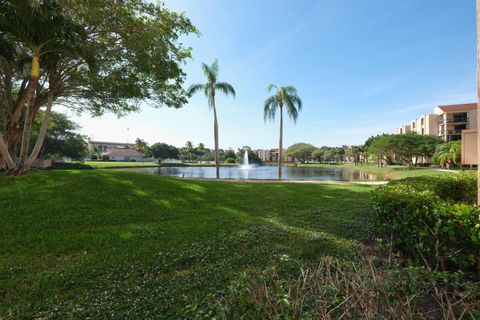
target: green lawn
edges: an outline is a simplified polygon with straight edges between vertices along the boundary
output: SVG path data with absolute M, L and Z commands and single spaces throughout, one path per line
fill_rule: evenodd
M 84 164 L 92 167 L 97 169 L 100 168 L 116 168 L 135 167 L 154 167 L 158 166 L 158 162 L 134 162 L 112 161 L 85 161 Z
M 425 175 L 429 176 L 445 174 L 450 174 L 454 172 L 447 172 L 443 171 L 438 168 L 434 167 L 415 167 L 411 168 L 404 166 L 398 165 L 394 165 L 383 167 L 378 167 L 374 164 L 364 164 L 356 166 L 350 163 L 345 164 L 332 165 L 316 164 L 298 164 L 298 166 L 316 167 L 353 169 L 358 170 L 376 175 L 380 179 L 392 180 L 396 179 L 400 179 L 410 177 L 425 176 Z
M 369 200 L 372 186 L 350 185 L 274 184 L 182 180 L 107 170 L 36 171 L 27 177 L 13 178 L 0 175 L 0 318 L 28 319 L 38 317 L 65 318 L 160 318 L 164 319 L 181 317 L 182 308 L 207 294 L 223 290 L 246 269 L 262 270 L 273 265 L 286 272 L 298 272 L 300 263 L 313 262 L 325 255 L 332 255 L 346 261 L 355 260 L 355 253 L 359 243 L 369 238 Z

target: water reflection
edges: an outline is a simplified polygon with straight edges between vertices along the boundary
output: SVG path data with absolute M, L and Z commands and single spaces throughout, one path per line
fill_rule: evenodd
M 356 170 L 337 168 L 292 167 L 283 167 L 283 179 L 288 180 L 333 180 L 337 181 L 346 180 L 377 180 L 377 176 Z M 122 169 L 133 172 L 155 175 L 176 177 L 185 178 L 202 178 L 211 179 L 215 178 L 215 167 L 198 167 L 191 166 L 187 167 L 170 167 L 148 168 L 136 168 Z M 224 179 L 262 179 L 269 180 L 278 178 L 278 168 L 274 166 L 259 166 L 247 170 L 236 167 L 220 167 L 220 176 Z

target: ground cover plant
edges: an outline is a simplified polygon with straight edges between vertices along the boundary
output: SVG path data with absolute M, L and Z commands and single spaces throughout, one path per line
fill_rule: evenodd
M 369 217 L 371 187 L 358 185 L 256 184 L 182 180 L 108 170 L 36 171 L 25 177 L 0 177 L 0 316 L 5 319 L 58 318 L 177 318 L 185 317 L 186 307 L 208 295 L 225 289 L 245 270 L 261 272 L 271 266 L 283 274 L 300 275 L 300 265 L 307 262 L 315 264 L 324 256 L 332 256 L 340 262 L 355 260 L 359 244 L 370 238 Z

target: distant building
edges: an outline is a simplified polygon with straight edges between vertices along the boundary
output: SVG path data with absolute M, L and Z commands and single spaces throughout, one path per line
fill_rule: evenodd
M 141 162 L 146 160 L 143 153 L 137 151 L 133 149 L 122 149 L 118 148 L 120 149 L 109 149 L 108 151 L 101 153 L 102 159 L 114 161 L 137 161 Z
M 263 162 L 278 162 L 278 158 L 279 150 L 278 148 L 275 148 L 271 149 L 258 149 L 255 151 L 257 155 L 262 161 Z M 284 162 L 290 162 L 294 161 L 294 159 L 290 157 L 284 157 Z M 286 149 L 283 149 L 283 153 L 285 153 Z
M 411 131 L 411 132 L 416 133 L 422 135 L 426 135 L 437 136 L 438 134 L 438 115 L 434 114 L 426 114 L 412 121 L 410 125 Z
M 434 107 L 434 114 L 426 114 L 414 120 L 408 125 L 403 125 L 395 130 L 395 134 L 404 134 L 412 132 L 422 135 L 428 135 L 437 136 L 447 142 L 462 139 L 462 130 L 477 129 L 476 112 L 477 103 L 470 103 L 468 104 L 446 105 Z
M 135 144 L 132 143 L 114 142 L 94 141 L 89 141 L 87 145 L 87 147 L 90 151 L 95 150 L 96 150 L 101 153 L 106 152 L 109 150 L 114 149 L 135 149 Z
M 398 128 L 395 130 L 395 134 L 403 134 L 410 133 L 411 131 L 411 126 L 409 125 L 402 125 L 402 126 Z
M 477 114 L 476 110 L 477 106 L 476 102 L 467 104 L 451 105 L 439 106 L 434 109 L 434 113 L 438 116 L 438 136 L 442 138 L 445 141 L 461 140 L 463 130 L 473 129 L 477 129 L 477 122 L 476 120 Z

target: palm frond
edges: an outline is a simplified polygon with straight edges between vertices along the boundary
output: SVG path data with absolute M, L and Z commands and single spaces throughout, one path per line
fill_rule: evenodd
M 278 87 L 274 84 L 269 84 L 267 88 L 268 92 L 270 92 L 274 89 L 277 89 L 278 91 Z
M 216 58 L 215 61 L 211 64 L 213 65 L 208 65 L 204 63 L 202 63 L 202 67 L 204 74 L 208 80 L 209 83 L 212 84 L 216 83 L 219 68 L 218 67 L 218 62 Z
M 275 118 L 276 111 L 278 107 L 278 99 L 276 95 L 273 95 L 266 99 L 264 103 L 264 119 L 265 123 L 268 120 L 273 121 Z
M 289 117 L 296 123 L 298 116 L 298 111 L 294 102 L 292 98 L 294 98 L 287 94 L 284 98 L 284 103 L 286 107 Z
M 233 86 L 226 82 L 220 82 L 215 84 L 215 89 L 220 91 L 224 93 L 226 95 L 232 95 L 232 97 L 235 97 L 236 94 L 234 89 Z
M 297 89 L 293 86 L 289 85 L 291 86 L 287 86 L 286 85 L 285 90 L 288 95 L 294 96 L 298 96 Z
M 206 86 L 203 84 L 197 83 L 199 84 L 194 84 L 192 85 L 188 88 L 187 93 L 190 97 L 194 94 L 204 89 Z

